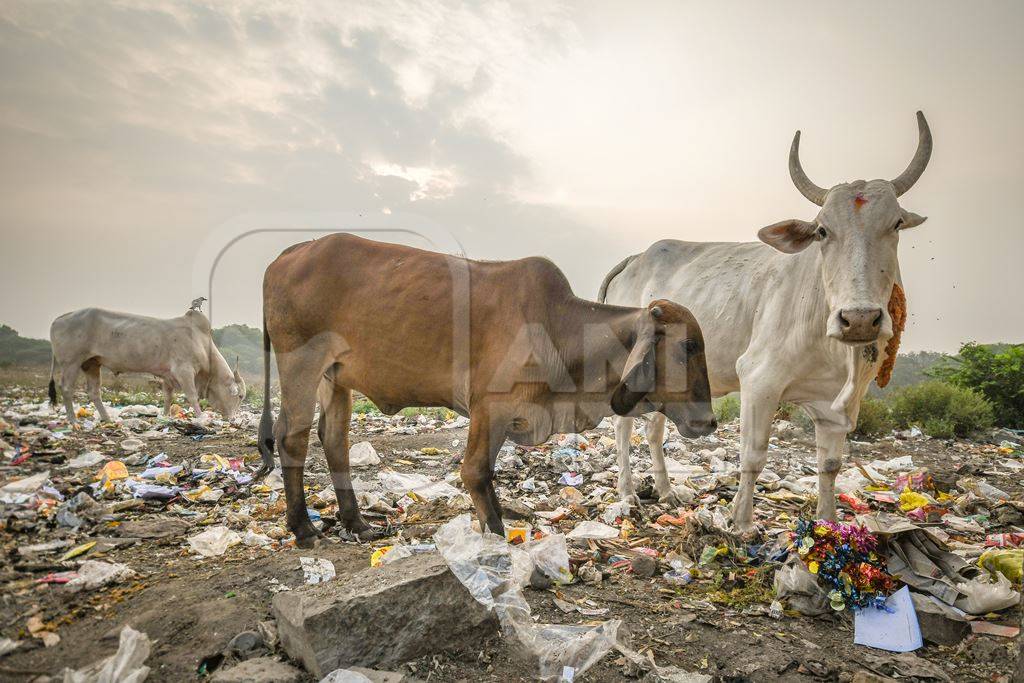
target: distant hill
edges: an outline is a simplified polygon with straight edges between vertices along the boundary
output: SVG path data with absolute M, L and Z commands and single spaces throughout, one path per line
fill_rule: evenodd
M 232 367 L 237 356 L 241 371 L 246 375 L 262 375 L 262 331 L 245 325 L 229 325 L 213 330 L 214 341 Z M 48 366 L 50 362 L 51 345 L 48 340 L 33 339 L 20 336 L 17 331 L 6 325 L 0 324 L 0 366 Z
M 22 337 L 12 328 L 6 325 L 0 324 L 0 366 L 19 366 L 50 365 L 50 341 Z
M 907 386 L 914 385 L 932 378 L 926 373 L 931 369 L 951 362 L 954 357 L 943 353 L 927 351 L 921 351 L 898 355 L 889 384 L 885 389 L 880 389 L 873 381 L 870 387 L 869 394 L 878 397 L 884 396 L 894 390 Z
M 212 330 L 215 343 L 230 365 L 234 367 L 236 356 L 239 360 L 240 371 L 245 375 L 261 375 L 263 371 L 262 350 L 262 330 L 242 324 L 235 324 Z

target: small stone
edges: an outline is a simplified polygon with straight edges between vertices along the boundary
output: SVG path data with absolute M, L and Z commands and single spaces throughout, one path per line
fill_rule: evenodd
M 211 683 L 299 683 L 303 678 L 303 671 L 270 657 L 260 657 L 247 660 L 239 664 L 226 669 L 221 669 L 215 672 L 210 679 Z
M 256 652 L 264 648 L 264 640 L 262 635 L 254 631 L 243 631 L 235 636 L 229 643 L 227 647 L 228 652 L 237 656 L 242 659 L 247 659 L 255 655 Z
M 657 569 L 657 561 L 648 555 L 644 554 L 637 554 L 631 559 L 630 564 L 634 576 L 644 579 L 652 577 Z

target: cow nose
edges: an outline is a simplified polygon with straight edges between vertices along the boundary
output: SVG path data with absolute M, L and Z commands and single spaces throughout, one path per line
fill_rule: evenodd
M 848 342 L 868 342 L 877 339 L 882 321 L 883 314 L 881 308 L 852 308 L 839 310 L 838 316 L 840 325 L 841 339 Z
M 717 419 L 713 416 L 708 419 L 700 421 L 691 421 L 688 425 L 693 431 L 701 435 L 707 435 L 713 433 L 718 427 Z

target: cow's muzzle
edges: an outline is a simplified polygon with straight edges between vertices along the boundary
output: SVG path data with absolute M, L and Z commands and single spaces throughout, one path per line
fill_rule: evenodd
M 881 333 L 884 316 L 882 308 L 862 307 L 856 308 L 844 308 L 839 310 L 829 326 L 829 336 L 845 343 L 856 344 L 875 342 Z

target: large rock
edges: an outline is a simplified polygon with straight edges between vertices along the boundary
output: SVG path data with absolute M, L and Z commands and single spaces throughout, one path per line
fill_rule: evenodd
M 336 669 L 356 666 L 389 668 L 422 655 L 480 640 L 496 630 L 498 621 L 483 606 L 477 603 L 451 572 L 441 557 L 434 554 L 419 554 L 376 568 L 368 569 L 353 576 L 277 594 L 272 603 L 282 645 L 292 658 L 302 662 L 310 673 L 319 678 Z

